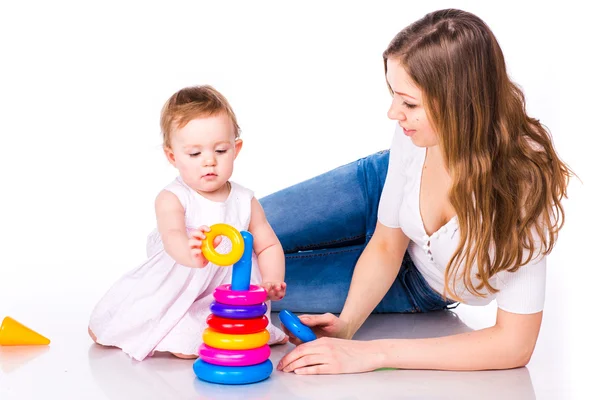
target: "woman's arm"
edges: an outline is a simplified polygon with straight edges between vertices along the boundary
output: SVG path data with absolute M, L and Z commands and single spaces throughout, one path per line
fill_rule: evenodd
M 517 368 L 527 364 L 534 349 L 542 319 L 542 312 L 526 315 L 514 314 L 498 309 L 496 324 L 492 327 L 476 331 L 438 338 L 416 339 L 388 339 L 368 341 L 347 340 L 325 337 L 300 345 L 281 359 L 277 368 L 286 372 L 294 372 L 298 374 L 331 374 L 364 372 L 383 368 L 454 370 L 480 370 Z
M 524 366 L 528 363 L 535 347 L 542 320 L 542 312 L 534 314 L 514 314 L 498 309 L 496 324 L 491 327 L 479 330 L 445 337 L 421 339 L 388 339 L 371 341 L 373 351 L 381 361 L 380 367 L 411 369 L 470 370 L 507 369 Z
M 496 324 L 492 327 L 476 331 L 438 338 L 416 339 L 387 339 L 367 341 L 346 340 L 328 337 L 300 345 L 282 359 L 277 368 L 288 372 L 293 371 L 300 374 L 330 374 L 363 372 L 383 368 L 461 370 L 505 369 L 527 365 L 535 346 L 542 319 L 542 312 L 534 314 L 515 314 L 498 309 Z M 352 280 L 350 291 L 340 318 L 345 335 L 335 333 L 331 336 L 351 338 L 385 294 L 398 273 L 409 240 L 400 229 L 390 228 L 378 223 L 373 237 L 357 263 Z
M 282 283 L 285 277 L 285 258 L 282 246 L 267 220 L 263 209 L 257 199 L 253 197 L 251 205 L 251 219 L 248 230 L 253 235 L 254 241 L 253 247 L 258 259 L 258 263 L 263 282 Z
M 408 238 L 400 228 L 390 228 L 378 222 L 374 234 L 361 255 L 355 267 L 348 295 L 343 309 L 339 317 L 347 326 L 346 338 L 350 339 L 356 332 L 385 295 L 398 275 L 409 242 Z

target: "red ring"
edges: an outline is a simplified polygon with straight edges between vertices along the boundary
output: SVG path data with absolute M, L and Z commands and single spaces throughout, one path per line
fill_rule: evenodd
M 225 318 L 210 314 L 207 318 L 206 323 L 207 321 L 208 326 L 221 333 L 236 334 L 248 334 L 260 332 L 268 326 L 269 322 L 268 318 L 263 315 L 262 317 L 249 319 L 233 319 Z

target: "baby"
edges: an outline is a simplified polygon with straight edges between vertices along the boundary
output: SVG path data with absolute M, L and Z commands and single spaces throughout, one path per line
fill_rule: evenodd
M 249 231 L 254 237 L 251 283 L 260 285 L 268 291 L 268 315 L 270 319 L 270 300 L 280 300 L 285 296 L 286 286 L 284 282 L 285 260 L 282 247 L 267 220 L 260 204 L 249 189 L 229 180 L 233 171 L 234 161 L 243 146 L 236 117 L 224 96 L 210 86 L 187 87 L 172 95 L 163 107 L 160 120 L 164 152 L 168 160 L 179 172 L 179 176 L 159 193 L 155 203 L 157 227 L 147 238 L 147 261 L 126 274 L 110 288 L 93 310 L 89 325 L 89 334 L 95 342 L 102 345 L 118 347 L 135 360 L 142 360 L 156 352 L 169 352 L 180 358 L 196 358 L 216 286 L 231 282 L 232 268 L 213 265 L 202 254 L 201 245 L 210 226 L 216 223 L 226 223 L 241 231 Z M 281 330 L 269 323 L 270 344 L 286 343 L 288 338 Z M 228 253 L 231 249 L 231 241 L 225 237 L 217 237 L 213 243 L 219 253 Z

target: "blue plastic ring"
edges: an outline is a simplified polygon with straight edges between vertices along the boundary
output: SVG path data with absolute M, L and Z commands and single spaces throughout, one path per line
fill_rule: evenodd
M 199 379 L 212 383 L 233 385 L 248 384 L 258 382 L 267 379 L 271 374 L 273 370 L 273 363 L 268 359 L 262 363 L 250 366 L 222 366 L 210 364 L 198 358 L 193 365 L 194 372 Z
M 304 342 L 308 342 L 318 339 L 314 333 L 308 326 L 304 325 L 296 315 L 287 310 L 282 310 L 279 314 L 279 318 L 282 324 L 296 337 Z
M 267 312 L 267 305 L 263 303 L 256 305 L 229 305 L 213 301 L 210 306 L 210 311 L 215 315 L 221 317 L 235 319 L 243 319 L 254 318 L 259 317 L 263 315 Z

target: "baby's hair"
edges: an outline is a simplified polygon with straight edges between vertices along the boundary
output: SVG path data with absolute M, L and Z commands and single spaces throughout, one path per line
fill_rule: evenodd
M 226 98 L 219 92 L 210 85 L 202 85 L 183 88 L 172 95 L 166 102 L 163 107 L 161 112 L 160 125 L 163 138 L 163 146 L 170 149 L 171 143 L 171 135 L 174 129 L 180 129 L 193 119 L 212 116 L 223 112 L 226 113 L 231 120 L 234 127 L 236 140 L 240 135 L 240 129 L 235 114 Z

